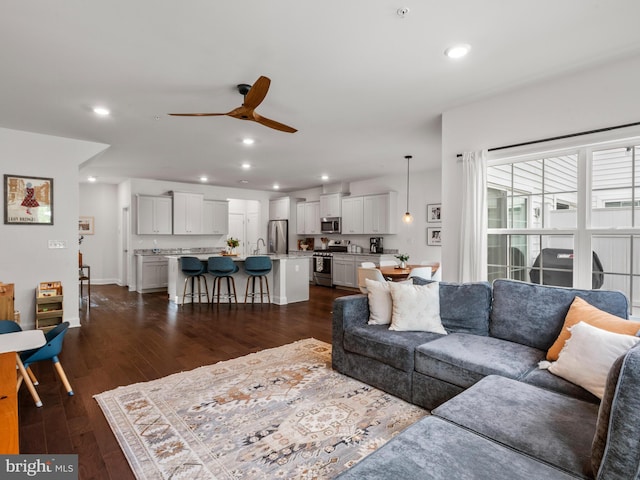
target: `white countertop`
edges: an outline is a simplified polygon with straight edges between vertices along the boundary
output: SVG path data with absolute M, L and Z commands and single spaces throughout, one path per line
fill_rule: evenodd
M 165 257 L 171 260 L 175 260 L 185 256 L 195 257 L 201 260 L 206 260 L 211 257 L 221 256 L 222 255 L 210 254 L 177 254 L 175 255 L 165 255 Z M 271 261 L 277 261 L 285 259 L 297 260 L 305 257 L 294 255 L 290 255 L 284 254 L 282 255 L 259 255 L 262 256 L 267 256 L 273 260 Z M 244 262 L 248 256 L 226 256 L 237 262 Z M 257 255 L 248 255 L 251 256 L 259 256 Z

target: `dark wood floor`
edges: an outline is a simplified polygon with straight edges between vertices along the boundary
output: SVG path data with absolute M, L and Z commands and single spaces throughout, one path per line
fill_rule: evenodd
M 41 383 L 37 388 L 45 406 L 36 408 L 25 387 L 21 388 L 19 395 L 20 453 L 75 453 L 79 455 L 79 476 L 80 480 L 97 479 L 128 480 L 134 477 L 93 395 L 124 385 L 156 379 L 171 374 L 311 337 L 331 343 L 331 311 L 333 299 L 354 292 L 311 286 L 311 300 L 286 306 L 266 305 L 247 305 L 211 307 L 197 304 L 178 307 L 168 302 L 166 294 L 136 294 L 121 286 L 92 286 L 92 309 L 80 311 L 82 327 L 68 330 L 60 358 L 75 393 L 72 397 L 67 396 L 50 362 L 33 365 L 33 369 Z

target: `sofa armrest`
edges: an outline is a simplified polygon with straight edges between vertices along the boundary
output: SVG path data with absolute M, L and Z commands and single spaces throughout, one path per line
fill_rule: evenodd
M 355 326 L 367 324 L 369 317 L 368 297 L 362 294 L 358 294 L 338 298 L 334 300 L 333 306 L 332 323 L 332 367 L 338 371 L 343 372 L 345 354 L 343 345 L 344 331 Z

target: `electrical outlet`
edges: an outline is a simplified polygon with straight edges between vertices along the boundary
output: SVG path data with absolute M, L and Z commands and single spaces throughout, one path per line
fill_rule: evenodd
M 66 243 L 66 241 L 62 240 L 48 240 L 48 248 L 51 249 L 63 249 L 67 248 Z

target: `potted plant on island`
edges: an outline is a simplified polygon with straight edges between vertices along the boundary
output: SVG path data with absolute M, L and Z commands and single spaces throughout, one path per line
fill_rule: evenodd
M 403 269 L 407 267 L 407 262 L 409 259 L 410 258 L 408 254 L 398 254 L 400 255 L 395 255 L 396 258 L 400 260 L 400 268 L 404 268 Z
M 234 254 L 235 252 L 235 248 L 237 248 L 240 244 L 239 240 L 232 237 L 231 237 L 226 240 L 229 252 L 229 254 Z

